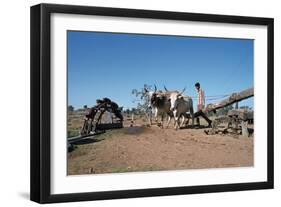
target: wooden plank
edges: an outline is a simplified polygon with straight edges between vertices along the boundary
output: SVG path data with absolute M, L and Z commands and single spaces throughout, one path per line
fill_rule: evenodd
M 71 137 L 67 139 L 69 143 L 72 143 L 86 139 L 90 139 L 95 138 L 95 136 L 100 134 L 105 133 L 105 131 L 101 131 L 101 132 L 90 133 L 90 134 L 82 136 L 81 135 L 73 137 Z
M 248 89 L 247 89 L 237 93 L 233 93 L 226 99 L 216 104 L 208 104 L 205 109 L 204 112 L 210 112 L 233 104 L 238 102 L 249 98 L 254 96 L 254 88 L 250 88 Z

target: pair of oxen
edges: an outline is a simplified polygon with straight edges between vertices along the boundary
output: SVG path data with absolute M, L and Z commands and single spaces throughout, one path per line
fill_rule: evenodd
M 174 128 L 177 129 L 186 125 L 186 118 L 188 122 L 191 117 L 192 121 L 192 127 L 194 124 L 194 115 L 193 102 L 191 97 L 183 95 L 185 88 L 180 92 L 176 90 L 170 91 L 164 86 L 165 91 L 157 90 L 157 88 L 154 84 L 154 91 L 151 91 L 145 88 L 145 92 L 147 95 L 149 102 L 149 106 L 154 109 L 154 113 L 157 124 L 164 128 L 164 117 L 168 115 L 167 129 L 173 117 L 175 121 Z M 158 123 L 158 117 L 161 116 L 161 121 L 162 122 Z M 152 118 L 150 115 L 150 123 L 152 122 Z M 181 119 L 181 124 L 180 122 Z

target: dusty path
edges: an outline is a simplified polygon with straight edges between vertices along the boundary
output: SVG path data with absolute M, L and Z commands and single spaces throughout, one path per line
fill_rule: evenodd
M 160 129 L 158 126 L 146 127 L 137 126 L 132 128 L 128 127 L 120 129 L 109 131 L 104 134 L 98 136 L 96 142 L 78 145 L 77 149 L 72 152 L 68 153 L 68 175 L 78 174 L 99 173 L 126 172 L 135 171 L 165 170 L 186 169 L 211 168 L 230 167 L 249 166 L 253 166 L 253 137 L 247 138 L 240 137 L 234 138 L 230 136 L 214 135 L 206 135 L 202 129 L 184 129 L 175 131 L 174 129 Z

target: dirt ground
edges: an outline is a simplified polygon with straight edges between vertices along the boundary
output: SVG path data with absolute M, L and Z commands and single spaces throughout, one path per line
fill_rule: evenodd
M 148 127 L 141 120 L 135 122 L 133 127 L 130 127 L 130 121 L 125 121 L 124 128 L 120 129 L 108 130 L 106 133 L 98 135 L 93 139 L 77 143 L 76 149 L 68 153 L 68 175 L 104 173 L 117 173 L 137 171 L 171 170 L 186 169 L 221 168 L 230 167 L 253 166 L 253 137 L 244 137 L 240 136 L 235 138 L 227 135 L 206 135 L 203 128 L 189 128 L 177 130 L 173 129 L 172 125 L 167 129 L 162 129 L 155 125 Z

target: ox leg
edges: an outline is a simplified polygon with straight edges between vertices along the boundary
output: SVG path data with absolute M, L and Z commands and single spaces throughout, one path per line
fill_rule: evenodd
M 152 117 L 153 119 L 152 109 L 149 109 L 149 121 L 150 127 L 152 124 Z
M 155 116 L 155 120 L 157 126 L 158 124 L 158 116 Z
M 180 122 L 179 124 L 180 120 L 179 118 L 181 117 L 177 117 L 176 120 L 177 118 L 176 123 L 176 130 L 180 128 Z
M 171 116 L 168 116 L 168 120 L 166 128 L 168 128 L 171 120 Z
M 188 115 L 187 120 L 185 124 L 187 127 L 189 125 L 190 115 L 189 117 Z
M 172 112 L 168 112 L 170 113 L 167 113 L 168 117 L 168 122 L 166 128 L 168 128 L 170 124 L 171 120 L 174 116 Z
M 182 120 L 180 126 L 181 127 L 185 126 L 184 125 L 185 120 L 185 116 L 184 115 L 180 116 L 182 117 Z
M 174 113 L 175 124 L 174 128 L 177 130 L 179 126 L 179 117 L 177 115 L 177 111 L 172 112 Z
M 157 126 L 158 124 L 158 111 L 156 107 L 154 116 L 156 123 Z
M 150 115 L 149 120 L 149 124 L 151 127 L 152 123 L 152 117 Z
M 174 116 L 174 129 L 176 126 L 176 118 Z
M 161 124 L 161 118 L 159 123 L 158 118 L 158 114 L 155 118 L 156 124 L 158 126 L 162 125 Z
M 178 121 L 178 117 L 175 117 L 175 124 L 174 129 L 178 130 L 176 129 L 178 129 L 178 124 L 179 126 Z
M 152 125 L 152 115 L 151 114 L 147 114 L 146 112 L 146 116 L 150 126 Z
M 162 114 L 161 117 L 161 127 L 163 130 L 164 126 L 164 114 Z

